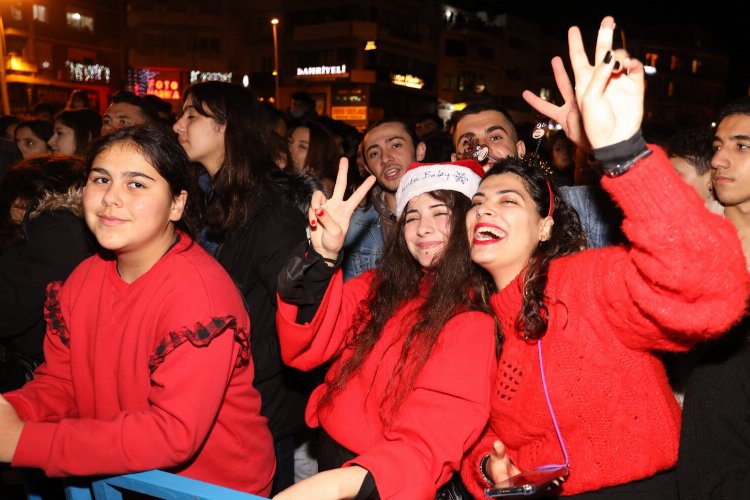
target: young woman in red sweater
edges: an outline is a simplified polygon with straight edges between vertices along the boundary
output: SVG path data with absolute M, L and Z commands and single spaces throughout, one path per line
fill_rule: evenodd
M 490 272 L 497 290 L 490 301 L 501 320 L 504 339 L 497 378 L 494 383 L 490 425 L 462 463 L 462 478 L 474 495 L 482 498 L 484 490 L 523 470 L 552 465 L 569 465 L 569 473 L 558 494 L 580 498 L 677 499 L 674 473 L 680 430 L 680 410 L 671 390 L 657 351 L 685 351 L 697 342 L 720 335 L 743 315 L 750 286 L 736 229 L 706 209 L 696 193 L 679 178 L 661 148 L 646 146 L 639 129 L 643 113 L 644 80 L 642 63 L 611 47 L 614 20 L 609 16 L 601 22 L 594 66 L 589 65 L 577 27 L 569 30 L 570 54 L 585 131 L 597 157 L 604 165 L 603 187 L 622 208 L 628 245 L 581 251 L 585 243 L 577 216 L 560 198 L 553 184 L 532 161 L 509 157 L 488 171 L 473 198 L 473 207 L 467 217 L 472 260 Z
M 83 261 L 64 282 L 49 285 L 46 309 L 45 363 L 36 370 L 34 379 L 20 389 L 0 396 L 0 460 L 16 466 L 41 468 L 50 476 L 118 474 L 157 468 L 255 494 L 268 495 L 275 467 L 272 439 L 266 420 L 260 413 L 261 398 L 252 385 L 254 369 L 249 353 L 250 321 L 236 286 L 220 265 L 189 236 L 199 211 L 193 202 L 198 199 L 186 154 L 170 131 L 153 125 L 120 129 L 93 142 L 87 158 L 88 178 L 81 197 L 86 223 L 101 247 L 99 253 Z
M 371 177 L 346 201 L 342 200 L 346 187 L 347 161 L 342 160 L 331 200 L 316 191 L 309 213 L 311 245 L 301 245 L 279 277 L 279 306 L 277 318 L 284 362 L 307 371 L 330 362 L 325 381 L 312 392 L 306 413 L 307 425 L 320 429 L 318 461 L 321 472 L 281 492 L 275 499 L 429 499 L 458 469 L 461 457 L 485 426 L 489 412 L 490 391 L 487 376 L 494 377 L 497 364 L 495 322 L 477 284 L 476 273 L 469 258 L 465 216 L 483 170 L 472 160 L 450 164 L 412 164 L 402 178 L 396 196 L 398 220 L 379 267 L 344 283 L 340 267 L 341 251 L 351 215 L 375 179 Z

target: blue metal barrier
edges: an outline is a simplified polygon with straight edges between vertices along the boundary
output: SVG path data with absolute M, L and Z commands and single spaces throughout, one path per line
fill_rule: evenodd
M 159 499 L 178 500 L 267 500 L 265 498 L 159 470 L 152 470 L 143 472 L 107 477 L 93 480 L 89 482 L 82 479 L 72 478 L 66 481 L 65 492 L 67 500 L 123 500 L 123 491 L 128 491 L 145 494 Z M 30 482 L 34 474 L 26 475 L 27 500 L 43 500 L 39 493 Z

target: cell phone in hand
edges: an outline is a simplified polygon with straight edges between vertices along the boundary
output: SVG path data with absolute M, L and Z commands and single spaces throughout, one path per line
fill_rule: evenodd
M 551 488 L 559 486 L 569 474 L 569 467 L 565 465 L 556 467 L 532 469 L 524 471 L 501 482 L 496 483 L 493 487 L 485 489 L 485 497 L 493 498 L 504 497 L 524 496 L 528 497 L 549 491 Z

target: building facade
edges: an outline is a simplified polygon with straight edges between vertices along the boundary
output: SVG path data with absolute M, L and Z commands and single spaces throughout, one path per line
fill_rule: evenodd
M 63 106 L 74 88 L 86 90 L 93 105 L 99 109 L 105 108 L 111 90 L 119 88 L 126 78 L 123 39 L 126 0 L 79 0 L 70 3 L 54 2 L 50 0 L 15 0 L 0 3 L 0 16 L 4 30 L 0 34 L 4 40 L 3 53 L 5 68 L 3 87 L 7 89 L 10 112 L 17 114 L 28 113 L 37 102 L 48 102 Z

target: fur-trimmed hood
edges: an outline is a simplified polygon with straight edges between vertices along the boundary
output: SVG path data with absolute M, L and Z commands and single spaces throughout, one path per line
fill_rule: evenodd
M 75 188 L 71 187 L 66 193 L 46 192 L 33 209 L 29 213 L 28 218 L 32 219 L 43 213 L 58 211 L 67 211 L 78 217 L 83 217 L 82 198 L 82 188 Z

